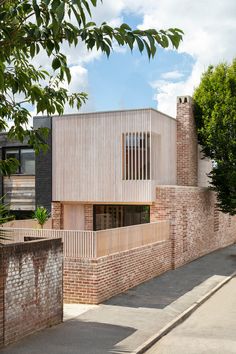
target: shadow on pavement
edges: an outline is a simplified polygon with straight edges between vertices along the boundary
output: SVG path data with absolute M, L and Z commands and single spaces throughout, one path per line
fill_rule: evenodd
M 115 325 L 92 322 L 83 322 L 77 319 L 73 319 L 62 324 L 39 332 L 24 339 L 14 344 L 0 350 L 0 354 L 44 354 L 42 353 L 51 354 L 96 354 L 119 353 L 115 347 L 116 344 L 135 332 L 135 329 L 128 327 L 115 326 Z M 126 353 L 125 348 L 121 353 Z
M 162 309 L 209 278 L 215 275 L 227 276 L 236 271 L 236 245 L 228 247 L 214 252 L 196 260 L 175 270 L 169 271 L 153 279 L 142 284 L 108 300 L 104 304 L 109 305 L 131 307 L 136 308 L 141 307 Z

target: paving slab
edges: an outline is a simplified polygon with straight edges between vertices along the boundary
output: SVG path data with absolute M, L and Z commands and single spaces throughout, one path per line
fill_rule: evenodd
M 161 330 L 195 303 L 203 296 L 213 289 L 236 270 L 236 246 L 234 245 L 212 253 L 173 271 L 168 272 L 128 291 L 121 295 L 117 296 L 98 306 L 84 305 L 64 305 L 65 320 L 63 324 L 44 330 L 26 338 L 19 342 L 1 350 L 2 354 L 42 354 L 42 347 L 44 352 L 52 354 L 95 354 L 118 353 L 135 353 L 139 347 L 156 333 Z

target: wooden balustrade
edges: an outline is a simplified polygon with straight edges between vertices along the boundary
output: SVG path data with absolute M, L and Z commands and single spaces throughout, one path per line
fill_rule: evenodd
M 128 250 L 161 241 L 165 241 L 169 239 L 170 230 L 169 221 L 160 221 L 158 222 L 124 227 L 97 231 L 65 230 L 43 229 L 4 228 L 1 228 L 2 232 L 6 232 L 7 238 L 11 237 L 11 242 L 24 242 L 25 238 L 29 237 L 36 238 L 62 238 L 64 245 L 64 256 L 74 258 L 96 258 L 107 255 Z

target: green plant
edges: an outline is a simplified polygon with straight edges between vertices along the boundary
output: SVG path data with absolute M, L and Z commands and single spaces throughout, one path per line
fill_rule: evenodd
M 33 215 L 33 217 L 38 223 L 43 230 L 43 226 L 49 218 L 50 216 L 50 215 L 47 210 L 47 209 L 41 206 L 39 207 L 37 207 Z
M 15 218 L 14 215 L 10 215 L 9 210 L 9 204 L 5 204 L 4 201 L 4 199 L 5 195 L 0 198 L 0 225 L 4 224 L 4 223 L 12 220 Z M 1 245 L 4 243 L 1 241 L 10 240 L 9 233 L 9 231 L 1 229 L 0 230 L 0 245 Z
M 15 218 L 14 215 L 10 215 L 9 210 L 9 204 L 5 204 L 4 201 L 4 199 L 5 195 L 0 198 L 0 225 L 6 222 L 14 219 Z
M 194 113 L 197 126 L 199 143 L 201 144 L 204 155 L 214 161 L 213 167 L 210 175 L 212 189 L 217 192 L 218 207 L 221 211 L 235 215 L 236 213 L 236 59 L 230 64 L 223 63 L 214 67 L 210 66 L 207 71 L 203 74 L 200 84 L 195 90 L 194 97 Z

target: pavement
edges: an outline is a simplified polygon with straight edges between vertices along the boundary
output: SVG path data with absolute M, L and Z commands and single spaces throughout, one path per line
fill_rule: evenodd
M 187 320 L 174 329 L 154 345 L 150 350 L 146 351 L 146 354 L 215 354 L 236 354 L 236 278 L 234 277 L 191 315 Z
M 193 309 L 200 304 L 199 299 L 206 297 L 224 282 L 228 281 L 231 274 L 236 271 L 236 245 L 219 250 L 172 271 L 166 273 L 134 288 L 99 305 L 64 305 L 64 323 L 54 327 L 46 329 L 25 338 L 20 341 L 1 350 L 1 354 L 40 354 L 44 352 L 50 354 L 95 354 L 118 353 L 143 353 L 148 346 L 155 341 L 156 335 L 175 323 L 188 313 L 189 309 Z M 224 351 L 220 353 L 228 353 Z

